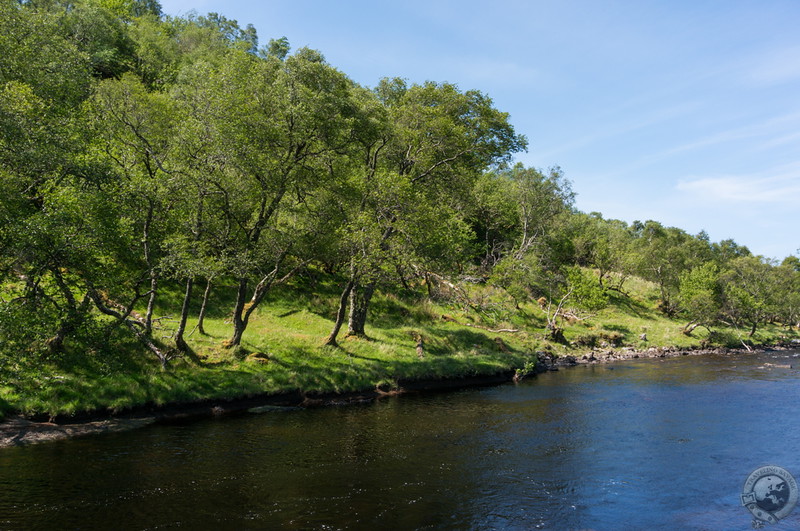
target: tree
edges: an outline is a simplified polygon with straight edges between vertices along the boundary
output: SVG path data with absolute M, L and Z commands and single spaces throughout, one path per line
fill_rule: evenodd
M 374 91 L 387 113 L 390 127 L 386 133 L 379 133 L 374 141 L 362 143 L 363 181 L 358 188 L 363 195 L 356 201 L 348 233 L 356 230 L 371 237 L 360 245 L 361 252 L 351 260 L 349 277 L 341 297 L 337 315 L 344 315 L 345 305 L 349 303 L 348 335 L 364 335 L 369 304 L 382 268 L 397 238 L 401 224 L 410 222 L 407 216 L 415 212 L 406 201 L 411 198 L 417 205 L 428 204 L 453 212 L 466 213 L 464 198 L 468 197 L 478 176 L 491 164 L 505 160 L 513 153 L 524 148 L 526 139 L 515 134 L 506 114 L 496 110 L 489 98 L 477 91 L 460 92 L 455 85 L 430 83 L 408 87 L 401 79 L 384 79 Z M 392 188 L 373 193 L 363 184 L 378 177 Z M 338 318 L 326 343 L 333 345 L 341 323 Z M 390 190 L 403 191 L 394 196 Z
M 284 36 L 278 39 L 270 39 L 268 46 L 260 51 L 261 54 L 265 56 L 271 56 L 283 61 L 289 53 L 291 49 L 288 38 Z
M 211 135 L 214 186 L 220 196 L 219 213 L 230 230 L 223 253 L 226 257 L 227 271 L 237 282 L 237 295 L 232 316 L 234 329 L 228 345 L 239 346 L 250 318 L 271 287 L 286 280 L 306 261 L 295 253 L 304 236 L 299 233 L 307 224 L 297 223 L 309 197 L 338 177 L 335 170 L 340 152 L 346 151 L 352 140 L 356 105 L 350 96 L 354 86 L 345 76 L 325 63 L 321 55 L 310 50 L 303 49 L 281 61 L 273 57 L 261 58 L 235 50 L 230 51 L 222 64 L 201 64 L 187 69 L 181 76 L 181 98 L 199 129 Z
M 171 157 L 173 132 L 177 120 L 172 103 L 166 95 L 148 92 L 145 86 L 130 73 L 117 80 L 106 80 L 99 84 L 87 110 L 89 119 L 93 125 L 95 142 L 91 151 L 107 168 L 108 182 L 105 188 L 107 205 L 128 226 L 127 230 L 137 235 L 135 239 L 119 238 L 118 243 L 128 246 L 119 250 L 122 268 L 117 269 L 118 276 L 109 278 L 103 283 L 90 285 L 91 297 L 99 311 L 116 319 L 129 330 L 157 357 L 164 369 L 171 355 L 152 340 L 153 314 L 161 276 L 160 262 L 164 255 L 164 243 L 171 229 L 171 213 L 174 206 L 174 194 L 180 185 L 174 176 Z M 134 310 L 142 301 L 146 301 L 146 314 L 141 318 Z
M 517 238 L 519 227 L 519 208 L 515 197 L 513 181 L 503 172 L 490 172 L 483 173 L 475 183 L 468 220 L 474 233 L 479 254 L 475 259 L 479 260 L 481 273 L 488 275 L 502 258 L 509 254 Z
M 573 266 L 562 272 L 551 272 L 551 290 L 549 294 L 547 308 L 547 333 L 550 338 L 557 341 L 564 341 L 562 321 L 567 317 L 574 319 L 585 319 L 587 316 L 579 316 L 578 311 L 595 312 L 605 307 L 608 303 L 608 296 L 605 290 L 596 283 L 591 280 L 581 268 Z M 557 300 L 557 304 L 553 307 L 553 302 Z
M 658 284 L 661 297 L 659 305 L 661 311 L 668 315 L 674 315 L 678 309 L 675 298 L 679 287 L 680 274 L 705 261 L 710 258 L 710 250 L 708 242 L 700 238 L 693 237 L 682 230 L 674 227 L 664 227 L 660 223 L 650 220 L 644 223 L 634 221 L 632 228 L 636 240 L 634 244 L 639 259 L 637 268 L 640 276 Z
M 600 286 L 622 292 L 624 282 L 632 273 L 635 269 L 635 260 L 632 254 L 633 237 L 626 223 L 618 220 L 604 220 L 601 214 L 594 212 L 589 214 L 577 214 L 572 217 L 576 226 L 575 233 L 576 260 L 579 264 L 596 269 Z
M 726 239 L 717 243 L 713 243 L 711 247 L 713 257 L 721 267 L 724 267 L 732 260 L 740 257 L 751 256 L 751 254 L 747 247 L 739 245 L 733 239 Z
M 564 252 L 564 242 L 570 239 L 566 229 L 569 224 L 574 197 L 569 183 L 558 168 L 553 168 L 546 173 L 518 164 L 511 168 L 488 173 L 478 181 L 475 192 L 475 208 L 470 219 L 484 249 L 483 265 L 492 264 L 490 281 L 504 288 L 514 299 L 517 305 L 533 296 L 538 297 L 550 291 L 551 276 L 560 276 L 559 270 L 569 261 Z
M 13 297 L 0 303 L 4 322 L 0 324 L 5 339 L 19 338 L 20 351 L 43 346 L 52 354 L 62 349 L 65 339 L 77 329 L 88 315 L 89 303 L 76 287 L 77 278 L 70 266 L 91 264 L 92 233 L 86 231 L 87 220 L 76 213 L 83 204 L 75 199 L 92 173 L 82 161 L 81 130 L 78 111 L 83 100 L 89 94 L 90 78 L 89 59 L 65 33 L 57 18 L 46 9 L 3 1 L 0 5 L 0 273 Z
M 800 260 L 795 256 L 789 256 L 778 266 L 774 268 L 773 272 L 776 278 L 777 303 L 775 309 L 777 313 L 777 318 L 788 327 L 800 327 Z
M 679 299 L 682 310 L 690 320 L 682 331 L 689 336 L 697 326 L 704 326 L 709 329 L 717 319 L 722 306 L 722 291 L 718 266 L 713 262 L 707 262 L 688 271 L 684 271 L 680 276 Z
M 762 257 L 748 256 L 741 256 L 730 261 L 722 276 L 724 284 L 723 311 L 733 325 L 749 327 L 749 338 L 754 335 L 759 325 L 765 322 L 770 315 L 774 314 L 778 298 L 776 276 L 774 272 L 774 264 Z
M 123 5 L 122 0 L 84 0 L 71 5 L 65 5 L 60 15 L 62 29 L 71 41 L 88 56 L 93 75 L 98 78 L 117 78 L 130 69 L 133 63 L 134 45 L 124 21 L 130 20 L 134 2 L 125 2 L 132 5 Z

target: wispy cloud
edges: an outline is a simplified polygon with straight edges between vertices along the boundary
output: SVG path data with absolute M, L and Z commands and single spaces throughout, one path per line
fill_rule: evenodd
M 760 86 L 770 86 L 800 79 L 800 46 L 790 46 L 771 50 L 759 56 L 755 56 L 749 62 L 752 63 L 745 68 L 745 81 L 749 84 Z
M 762 151 L 776 148 L 789 145 L 790 146 L 800 144 L 800 131 L 793 132 L 790 132 L 786 134 L 772 138 L 754 146 L 754 150 Z
M 726 203 L 795 204 L 800 201 L 800 161 L 790 164 L 778 167 L 764 173 L 745 175 L 735 175 L 700 177 L 691 178 L 680 181 L 677 185 L 677 190 L 693 195 L 696 199 L 716 203 Z
M 586 134 L 559 145 L 550 151 L 538 153 L 541 158 L 549 158 L 554 159 L 561 155 L 611 138 L 620 137 L 633 132 L 667 122 L 679 119 L 679 117 L 689 115 L 698 109 L 699 103 L 690 101 L 678 103 L 673 105 L 641 112 L 640 114 L 632 114 L 629 118 L 613 122 L 604 122 L 600 121 L 594 124 L 595 129 Z
M 800 125 L 800 111 L 773 117 L 758 123 L 753 123 L 715 133 L 669 149 L 663 152 L 662 156 L 675 154 L 751 138 L 780 135 L 776 138 L 782 138 L 781 133 L 789 127 L 796 127 Z M 762 147 L 768 147 L 769 143 L 778 139 L 770 139 L 761 144 Z

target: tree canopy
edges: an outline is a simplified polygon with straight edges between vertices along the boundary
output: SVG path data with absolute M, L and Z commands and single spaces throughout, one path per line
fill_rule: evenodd
M 658 285 L 661 311 L 686 320 L 686 331 L 728 322 L 753 334 L 763 323 L 776 320 L 796 326 L 800 312 L 800 269 L 796 256 L 774 264 L 730 240 L 719 242 L 650 220 L 630 224 L 576 211 L 571 184 L 559 167 L 543 170 L 514 163 L 514 154 L 527 149 L 527 140 L 486 94 L 445 82 L 410 83 L 400 78 L 384 78 L 374 87 L 360 87 L 313 49 L 292 49 L 286 37 L 274 38 L 261 48 L 256 30 L 216 13 L 167 17 L 156 0 L 0 0 L 0 336 L 0 352 L 55 356 L 71 341 L 89 344 L 136 340 L 166 367 L 172 357 L 191 354 L 183 336 L 197 282 L 205 283 L 204 306 L 213 284 L 229 289 L 231 333 L 226 346 L 240 346 L 250 318 L 276 286 L 314 268 L 329 274 L 341 292 L 326 343 L 334 346 L 346 318 L 348 334 L 365 335 L 373 293 L 423 287 L 430 298 L 442 279 L 467 278 L 499 287 L 519 304 L 538 299 L 588 312 L 604 307 L 612 290 L 624 297 L 624 280 L 635 275 Z M 168 338 L 160 337 L 154 308 L 166 287 L 182 292 L 178 331 Z

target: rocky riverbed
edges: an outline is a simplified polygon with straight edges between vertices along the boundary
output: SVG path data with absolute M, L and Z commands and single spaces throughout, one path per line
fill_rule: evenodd
M 785 351 L 798 349 L 800 345 L 792 343 L 788 344 L 773 345 L 750 348 L 735 349 L 722 347 L 714 348 L 705 348 L 653 347 L 645 349 L 637 349 L 630 347 L 624 347 L 620 349 L 606 348 L 593 350 L 582 354 L 557 356 L 547 353 L 538 353 L 538 362 L 536 372 L 544 372 L 582 364 L 592 364 L 607 363 L 646 358 L 666 358 L 686 356 L 721 355 L 741 354 L 751 352 Z

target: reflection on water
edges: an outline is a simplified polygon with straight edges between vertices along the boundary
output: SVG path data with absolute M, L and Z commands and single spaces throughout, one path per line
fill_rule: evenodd
M 192 529 L 425 528 L 490 529 L 749 529 L 751 518 L 738 499 L 749 472 L 767 463 L 782 466 L 800 478 L 800 361 L 793 352 L 761 355 L 645 360 L 564 370 L 512 385 L 439 394 L 393 398 L 367 405 L 281 412 L 171 426 L 155 426 L 128 433 L 105 435 L 0 451 L 0 528 L 23 529 L 147 529 L 181 527 Z M 799 511 L 771 529 L 800 529 Z M 793 364 L 799 369 L 764 367 L 764 363 Z

